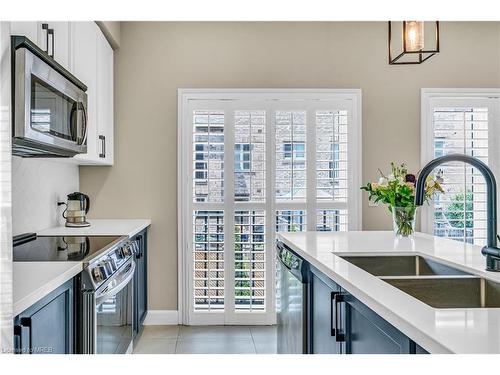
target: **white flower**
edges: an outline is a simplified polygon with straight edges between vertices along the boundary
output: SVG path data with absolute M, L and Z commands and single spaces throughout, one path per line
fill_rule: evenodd
M 403 176 L 402 178 L 401 176 L 397 178 L 398 182 L 402 184 L 406 183 L 405 182 L 405 179 L 404 181 Z
M 384 177 L 380 177 L 378 183 L 378 185 L 387 185 L 388 180 L 386 180 L 388 179 Z
M 392 173 L 388 175 L 388 179 L 389 181 L 393 181 L 395 178 L 395 177 Z

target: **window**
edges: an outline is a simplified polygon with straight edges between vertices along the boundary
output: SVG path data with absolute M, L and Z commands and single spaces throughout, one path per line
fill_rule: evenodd
M 279 211 L 276 211 L 276 232 L 289 232 L 306 231 L 306 214 L 305 210 L 283 210 Z
M 498 166 L 492 157 L 496 151 L 496 147 L 490 147 L 498 137 L 497 127 L 500 125 L 496 108 L 500 102 L 497 93 L 488 94 L 481 90 L 463 90 L 440 92 L 440 90 L 423 90 L 422 96 L 423 124 L 423 162 L 427 162 L 436 157 L 457 153 L 473 156 L 488 164 L 495 174 Z M 481 173 L 466 163 L 446 163 L 439 168 L 443 171 L 445 194 L 436 195 L 430 208 L 423 209 L 423 230 L 435 235 L 478 245 L 484 245 L 486 240 L 486 185 Z
M 312 230 L 325 231 L 342 231 L 360 228 L 360 156 L 358 151 L 360 147 L 360 94 L 358 90 L 256 90 L 181 90 L 179 161 L 179 257 L 181 264 L 179 300 L 183 324 L 271 324 L 275 322 L 274 290 L 275 256 L 274 252 L 276 233 Z

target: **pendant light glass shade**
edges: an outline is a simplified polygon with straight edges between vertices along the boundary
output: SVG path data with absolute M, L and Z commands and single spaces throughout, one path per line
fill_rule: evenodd
M 423 50 L 424 46 L 424 23 L 421 21 L 405 21 L 404 47 L 402 48 L 406 51 L 410 52 L 414 52 Z
M 430 22 L 424 21 L 389 21 L 388 26 L 389 63 L 390 65 L 405 64 L 419 64 L 425 61 L 439 52 L 439 21 L 434 21 Z

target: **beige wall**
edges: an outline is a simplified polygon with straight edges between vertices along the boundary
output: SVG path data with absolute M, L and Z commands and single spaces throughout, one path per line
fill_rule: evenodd
M 386 169 L 390 161 L 407 162 L 412 171 L 419 169 L 420 103 L 420 87 L 500 87 L 500 28 L 498 23 L 441 23 L 441 53 L 422 65 L 404 66 L 389 66 L 387 62 L 387 24 L 383 22 L 359 23 L 121 23 L 121 47 L 115 55 L 115 167 L 81 167 L 80 172 L 81 190 L 89 194 L 93 202 L 92 217 L 150 217 L 153 223 L 150 234 L 149 281 L 149 309 L 176 309 L 177 303 L 177 169 L 177 88 L 361 88 L 363 97 L 363 182 L 377 177 L 377 167 Z M 383 207 L 369 207 L 364 196 L 363 215 L 363 229 L 390 229 L 389 216 Z

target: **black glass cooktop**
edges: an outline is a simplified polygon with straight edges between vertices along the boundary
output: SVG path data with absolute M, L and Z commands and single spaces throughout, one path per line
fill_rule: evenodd
M 13 256 L 13 260 L 18 262 L 27 261 L 81 261 L 91 259 L 93 254 L 95 254 L 119 238 L 118 236 L 38 236 L 34 235 L 29 236 L 27 235 L 23 238 L 14 238 Z

